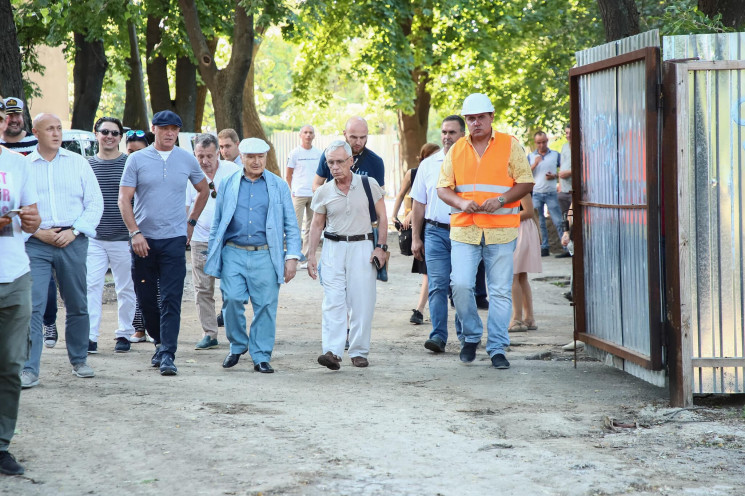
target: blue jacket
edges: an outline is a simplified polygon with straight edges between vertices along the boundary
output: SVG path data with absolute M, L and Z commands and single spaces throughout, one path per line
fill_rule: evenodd
M 273 173 L 265 170 L 263 176 L 267 183 L 268 195 L 270 204 L 267 213 L 266 236 L 271 258 L 280 285 L 284 282 L 284 267 L 285 257 L 284 244 L 286 240 L 287 255 L 301 256 L 301 238 L 293 205 L 289 187 L 286 182 Z M 209 242 L 207 260 L 204 268 L 204 272 L 220 279 L 222 268 L 221 252 L 225 244 L 224 236 L 235 212 L 243 170 L 241 169 L 223 180 L 216 199 L 215 214 L 212 222 Z

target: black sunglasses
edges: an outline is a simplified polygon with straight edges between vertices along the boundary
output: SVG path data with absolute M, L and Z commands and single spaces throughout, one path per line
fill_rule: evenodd
M 216 198 L 217 196 L 217 192 L 215 188 L 214 182 L 210 182 L 208 185 L 209 189 L 212 190 L 210 194 L 212 198 Z
M 116 130 L 101 129 L 99 131 L 102 135 L 107 136 L 110 134 L 114 137 L 117 137 L 121 135 L 120 131 Z

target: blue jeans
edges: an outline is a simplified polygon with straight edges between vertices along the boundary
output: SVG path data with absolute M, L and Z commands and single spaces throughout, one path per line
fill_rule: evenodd
M 72 365 L 86 362 L 90 324 L 87 306 L 86 261 L 87 257 L 88 239 L 81 234 L 65 248 L 61 248 L 47 244 L 35 238 L 30 238 L 26 243 L 26 250 L 30 260 L 32 284 L 31 348 L 29 357 L 24 366 L 24 370 L 29 370 L 35 375 L 39 375 L 40 364 L 43 342 L 42 321 L 47 302 L 53 269 L 66 310 L 65 327 L 65 337 L 68 357 Z
M 272 263 L 269 250 L 249 251 L 226 245 L 222 250 L 222 266 L 220 287 L 223 297 L 223 310 L 226 336 L 230 343 L 230 354 L 240 354 L 248 350 L 255 364 L 270 361 L 275 341 L 277 304 L 280 285 L 277 281 L 277 275 Z M 250 299 L 253 309 L 253 317 L 248 336 L 246 330 L 245 305 Z
M 549 241 L 544 212 L 544 205 L 547 205 L 551 219 L 557 231 L 558 238 L 561 239 L 563 233 L 561 232 L 562 214 L 559 204 L 557 193 L 555 191 L 546 193 L 533 192 L 532 196 L 534 208 L 538 211 L 541 236 L 541 249 L 549 249 Z
M 451 243 L 448 230 L 425 222 L 424 229 L 425 260 L 427 265 L 428 285 L 428 297 L 432 329 L 429 339 L 439 338 L 447 344 L 448 332 L 448 296 L 450 285 L 451 263 Z M 456 313 L 455 325 L 456 329 L 456 336 L 461 340 L 461 327 L 459 318 Z
M 479 343 L 483 332 L 483 325 L 479 316 L 474 296 L 474 291 L 477 268 L 482 257 L 485 263 L 489 302 L 486 350 L 490 357 L 496 354 L 504 354 L 505 347 L 509 346 L 508 325 L 512 310 L 511 290 L 513 275 L 513 254 L 516 244 L 516 240 L 503 244 L 486 245 L 483 239 L 480 245 L 472 245 L 452 240 L 451 255 L 452 266 L 451 281 L 455 306 L 462 323 L 462 334 L 466 343 Z
M 146 330 L 156 343 L 161 345 L 161 350 L 175 356 L 180 326 L 180 315 L 186 269 L 185 247 L 186 237 L 180 236 L 175 238 L 159 239 L 145 238 L 150 248 L 147 257 L 140 257 L 130 250 L 132 257 L 132 277 Z M 157 297 L 160 290 L 160 299 Z

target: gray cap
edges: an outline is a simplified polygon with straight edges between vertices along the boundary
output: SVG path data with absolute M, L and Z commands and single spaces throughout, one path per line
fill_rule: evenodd
M 271 147 L 263 140 L 259 138 L 246 138 L 241 141 L 238 147 L 241 154 L 261 154 L 267 152 Z

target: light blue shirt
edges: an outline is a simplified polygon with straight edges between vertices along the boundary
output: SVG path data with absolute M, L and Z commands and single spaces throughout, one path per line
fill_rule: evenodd
M 233 217 L 228 226 L 225 235 L 225 240 L 243 246 L 261 246 L 267 244 L 266 229 L 266 223 L 269 200 L 266 180 L 262 176 L 253 182 L 242 175 L 239 188 L 238 199 Z
M 40 229 L 71 226 L 89 237 L 95 237 L 97 227 L 102 216 L 104 207 L 103 197 L 96 177 L 87 160 L 80 155 L 63 148 L 59 149 L 56 156 L 50 161 L 45 160 L 39 153 L 38 148 L 26 157 L 36 186 L 39 200 L 37 205 L 41 220 Z M 26 232 L 26 238 L 31 236 Z
M 551 172 L 553 175 L 557 175 L 560 162 L 560 154 L 553 150 L 549 150 L 540 163 L 533 170 L 533 174 L 535 181 L 533 192 L 542 193 L 556 193 L 556 187 L 557 183 L 556 179 L 547 180 L 545 176 L 547 172 Z M 528 154 L 528 161 L 531 167 L 538 154 L 537 150 Z
M 168 239 L 187 235 L 186 213 L 184 202 L 187 180 L 195 185 L 206 178 L 194 156 L 178 146 L 173 148 L 165 162 L 154 146 L 150 146 L 130 155 L 127 160 L 120 184 L 120 186 L 135 188 L 134 205 L 134 215 L 138 228 L 146 238 L 157 239 Z

